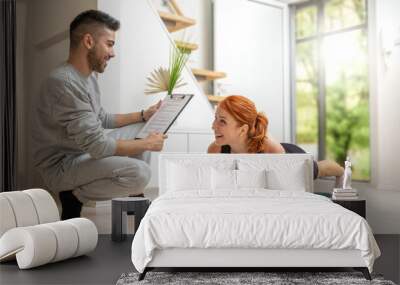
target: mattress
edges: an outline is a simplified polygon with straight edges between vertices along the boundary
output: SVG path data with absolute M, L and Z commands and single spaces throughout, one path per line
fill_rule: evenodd
M 201 249 L 236 248 L 259 249 L 308 249 L 359 250 L 367 267 L 372 271 L 374 260 L 379 256 L 380 252 L 368 223 L 360 216 L 334 203 L 326 197 L 306 192 L 259 189 L 244 189 L 240 191 L 200 192 L 195 190 L 191 191 L 167 192 L 156 199 L 151 205 L 136 233 L 132 245 L 132 261 L 136 269 L 141 273 L 154 256 L 154 251 L 158 249 L 181 248 Z

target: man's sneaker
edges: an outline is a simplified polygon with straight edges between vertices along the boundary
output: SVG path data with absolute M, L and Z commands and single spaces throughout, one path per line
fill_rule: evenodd
M 71 190 L 69 191 L 63 191 L 59 193 L 59 195 L 62 207 L 62 212 L 61 219 L 63 220 L 80 217 L 82 206 L 82 204 L 76 197 L 72 192 L 74 192 Z

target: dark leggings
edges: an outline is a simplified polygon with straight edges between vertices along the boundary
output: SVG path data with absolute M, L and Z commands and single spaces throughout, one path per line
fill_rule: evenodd
M 306 153 L 303 149 L 296 145 L 288 143 L 281 143 L 281 144 L 284 149 L 286 153 Z M 314 159 L 313 164 L 313 176 L 314 180 L 318 178 L 318 165 L 316 161 Z

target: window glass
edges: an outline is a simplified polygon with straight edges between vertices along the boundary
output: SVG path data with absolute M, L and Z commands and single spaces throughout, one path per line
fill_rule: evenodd
M 343 165 L 345 158 L 350 155 L 353 167 L 353 178 L 357 180 L 370 180 L 370 147 L 368 71 L 368 54 L 366 26 L 366 0 L 330 0 L 297 9 L 295 14 L 296 32 L 295 58 L 296 76 L 295 81 L 296 143 L 300 145 L 320 159 L 331 159 Z M 319 102 L 324 102 L 324 113 L 319 108 Z M 324 28 L 317 28 L 317 23 L 323 23 Z M 319 136 L 319 131 L 325 134 Z M 323 150 L 317 150 L 321 145 Z
M 317 158 L 318 136 L 318 108 L 317 104 L 318 92 L 317 51 L 316 41 L 309 41 L 305 42 L 297 43 L 296 56 L 296 130 L 296 142 L 309 152 L 313 153 Z
M 302 8 L 296 11 L 296 38 L 302 38 L 312 36 L 316 34 L 317 30 L 317 10 L 315 6 L 311 6 L 303 8 Z
M 365 32 L 362 29 L 330 36 L 324 38 L 323 43 L 323 53 L 325 61 L 326 113 L 326 157 L 342 163 L 346 158 L 346 156 L 350 156 L 353 162 L 353 175 L 354 179 L 363 180 L 369 179 L 370 173 L 369 166 L 370 162 L 369 145 L 369 97 L 368 86 L 367 45 Z
M 332 0 L 327 2 L 324 7 L 324 32 L 328 32 L 359 25 L 364 23 L 366 20 L 366 13 L 365 0 Z

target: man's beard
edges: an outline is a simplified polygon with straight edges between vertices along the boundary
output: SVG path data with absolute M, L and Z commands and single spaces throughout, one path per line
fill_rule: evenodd
M 96 54 L 97 54 L 97 50 L 95 45 L 93 48 L 88 51 L 87 57 L 90 69 L 94 71 L 99 73 L 103 73 L 105 69 L 105 65 L 102 64 L 102 62 Z

